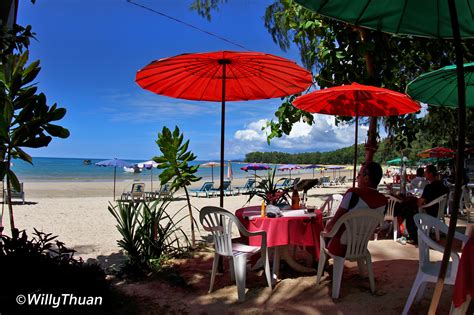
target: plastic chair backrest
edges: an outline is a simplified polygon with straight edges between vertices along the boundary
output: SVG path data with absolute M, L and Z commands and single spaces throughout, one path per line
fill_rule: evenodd
M 386 196 L 388 200 L 387 206 L 387 210 L 385 214 L 385 220 L 393 220 L 395 207 L 396 207 L 396 204 L 401 202 L 401 200 L 393 196 L 389 195 L 387 196 Z
M 369 239 L 373 234 L 377 226 L 383 224 L 384 218 L 384 214 L 375 210 L 367 208 L 368 209 L 359 209 L 351 211 L 343 215 L 336 223 L 333 228 L 333 230 L 338 230 L 341 225 L 344 224 L 346 230 L 347 248 L 345 258 L 349 260 L 361 258 L 366 256 L 368 252 L 367 247 Z
M 247 231 L 235 215 L 224 209 L 217 207 L 208 206 L 201 209 L 200 214 L 200 221 L 206 231 L 211 232 L 214 240 L 214 245 L 216 253 L 223 256 L 233 256 L 232 243 L 232 227 L 235 225 L 239 231 Z
M 425 209 L 437 204 L 438 204 L 438 210 L 437 215 L 438 219 L 440 219 L 444 217 L 444 213 L 446 208 L 448 195 L 449 194 L 445 194 L 441 196 L 424 205 L 419 209 L 421 213 L 426 213 L 426 211 Z
M 436 218 L 424 213 L 419 213 L 414 216 L 414 220 L 418 230 L 419 264 L 419 270 L 422 271 L 426 265 L 430 263 L 430 249 L 432 249 L 442 253 L 444 252 L 444 247 L 430 238 L 430 232 L 433 228 L 437 229 L 446 235 L 448 231 L 448 226 L 440 221 Z M 448 284 L 454 284 L 459 261 L 459 256 L 455 252 L 451 254 L 452 262 L 451 272 L 446 274 L 445 283 Z M 463 241 L 467 241 L 468 237 L 455 231 L 454 238 Z
M 343 197 L 343 195 L 339 194 L 333 194 L 332 197 L 333 201 L 331 207 L 331 211 L 330 215 L 333 216 L 334 216 L 342 201 Z

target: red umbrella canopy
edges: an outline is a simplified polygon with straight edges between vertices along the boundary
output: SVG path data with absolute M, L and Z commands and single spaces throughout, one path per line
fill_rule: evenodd
M 223 89 L 222 85 L 224 68 L 225 63 L 225 101 L 236 101 L 265 99 L 285 96 L 301 92 L 312 83 L 312 74 L 292 61 L 274 55 L 257 52 L 216 51 L 204 53 L 184 54 L 151 62 L 151 63 L 136 73 L 136 83 L 143 88 L 158 94 L 182 99 L 208 101 L 223 101 Z
M 351 85 L 346 85 L 315 91 L 296 98 L 293 102 L 294 106 L 305 111 L 316 113 L 334 115 L 359 117 L 360 116 L 387 116 L 398 115 L 416 112 L 420 109 L 420 105 L 404 94 L 378 87 L 362 85 L 353 82 Z M 357 163 L 357 146 L 355 144 L 354 153 L 353 188 L 355 186 Z M 358 135 L 358 121 L 356 121 L 355 128 L 355 143 L 357 144 Z
M 455 153 L 456 152 L 448 148 L 442 147 L 435 147 L 437 148 L 428 149 L 418 153 L 418 156 L 424 158 L 445 158 L 454 157 Z
M 315 91 L 296 98 L 293 105 L 302 110 L 315 113 L 345 116 L 393 116 L 416 112 L 420 109 L 420 105 L 404 94 L 382 88 L 354 83 L 350 85 L 346 85 Z

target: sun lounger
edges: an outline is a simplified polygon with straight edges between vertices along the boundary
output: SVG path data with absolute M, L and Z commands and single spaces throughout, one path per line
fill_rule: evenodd
M 291 184 L 292 180 L 289 178 L 282 178 L 283 180 L 281 183 L 277 184 L 276 185 L 277 188 L 286 188 L 291 186 Z
M 256 183 L 255 179 L 251 178 L 253 179 L 248 179 L 244 186 L 238 186 L 234 188 L 237 190 L 237 194 L 243 193 L 242 194 L 248 193 L 253 190 L 255 189 L 255 183 Z
M 204 196 L 208 198 L 213 196 L 214 195 L 213 182 L 205 182 L 201 188 L 199 189 L 193 189 L 189 190 L 193 195 L 194 193 L 196 198 L 197 197 Z
M 231 185 L 231 181 L 224 181 L 223 184 L 223 189 L 224 195 L 232 196 L 237 194 L 237 192 L 232 189 Z M 220 187 L 218 188 L 214 188 L 212 189 L 217 196 L 220 196 Z
M 20 183 L 20 191 L 13 189 L 10 190 L 11 198 L 12 199 L 20 199 L 22 200 L 22 204 L 25 204 L 25 194 L 23 188 L 23 183 Z M 3 192 L 3 203 L 7 203 L 7 190 L 6 188 Z

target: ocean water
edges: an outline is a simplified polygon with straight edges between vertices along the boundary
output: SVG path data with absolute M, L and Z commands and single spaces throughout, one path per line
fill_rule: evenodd
M 83 158 L 53 158 L 37 157 L 33 159 L 33 166 L 21 160 L 12 160 L 13 164 L 12 169 L 21 181 L 32 181 L 36 182 L 47 181 L 109 181 L 113 179 L 114 167 L 100 167 L 93 164 L 104 159 L 91 159 L 91 165 L 83 165 Z M 144 169 L 141 173 L 132 173 L 126 172 L 121 168 L 117 168 L 116 175 L 118 181 L 149 180 L 152 174 L 155 181 L 158 177 L 161 171 L 157 169 L 149 170 Z M 200 167 L 197 176 L 201 177 L 205 180 L 211 180 L 213 171 L 214 182 L 219 180 L 219 167 Z M 242 162 L 232 162 L 233 178 L 240 178 L 250 177 L 254 175 L 254 171 L 244 172 L 240 168 L 247 164 Z M 295 175 L 303 173 L 311 173 L 311 170 L 296 170 L 292 172 L 292 177 L 296 177 Z M 191 165 L 202 164 L 209 161 L 192 161 Z M 277 171 L 277 175 L 288 175 L 288 171 Z M 142 162 L 145 160 L 126 160 L 127 162 L 134 163 Z M 266 175 L 266 171 L 257 171 L 257 175 L 263 176 Z M 227 177 L 227 165 L 224 171 L 224 176 Z

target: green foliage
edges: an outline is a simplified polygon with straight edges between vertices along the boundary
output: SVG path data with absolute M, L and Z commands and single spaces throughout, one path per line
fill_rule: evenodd
M 179 211 L 172 215 L 167 214 L 166 209 L 169 204 L 170 200 L 158 200 L 151 203 L 143 202 L 118 202 L 115 206 L 109 205 L 108 210 L 113 215 L 117 222 L 117 228 L 123 238 L 118 241 L 118 246 L 124 250 L 129 260 L 126 268 L 130 274 L 142 274 L 155 268 L 156 262 L 165 256 L 173 255 L 181 252 L 185 249 L 189 243 L 186 235 L 178 225 L 184 218 L 176 220 Z
M 65 116 L 66 110 L 55 105 L 48 106 L 46 96 L 42 93 L 38 93 L 34 81 L 40 71 L 39 60 L 28 64 L 29 55 L 28 46 L 33 35 L 30 25 L 24 28 L 15 24 L 11 30 L 3 24 L 0 27 L 0 141 L 0 176 L 2 180 L 7 176 L 7 186 L 19 191 L 20 187 L 18 178 L 10 168 L 11 160 L 18 158 L 32 164 L 32 157 L 25 152 L 23 148 L 38 148 L 48 146 L 53 137 L 66 138 L 70 135 L 68 130 L 54 123 L 60 120 Z M 9 205 L 11 230 L 15 228 L 14 223 L 10 192 L 7 196 Z M 5 24 L 6 19 L 1 20 Z
M 154 157 L 153 160 L 159 164 L 158 167 L 164 171 L 159 175 L 162 185 L 172 180 L 171 188 L 175 190 L 184 189 L 186 196 L 191 223 L 192 245 L 195 246 L 194 218 L 192 212 L 190 199 L 187 187 L 193 182 L 199 181 L 202 177 L 196 177 L 194 174 L 198 171 L 199 165 L 191 166 L 188 163 L 195 160 L 196 156 L 192 152 L 188 151 L 189 144 L 189 140 L 183 143 L 184 139 L 184 135 L 180 133 L 180 129 L 176 126 L 173 133 L 165 126 L 158 135 L 158 139 L 156 142 L 160 149 L 162 156 Z
M 34 229 L 33 238 L 29 238 L 25 231 L 21 232 L 14 228 L 11 237 L 4 235 L 0 236 L 0 264 L 2 268 L 2 285 L 5 289 L 0 296 L 0 309 L 8 314 L 27 313 L 34 313 L 43 312 L 37 306 L 19 305 L 14 301 L 18 294 L 26 295 L 31 294 L 49 294 L 58 295 L 68 293 L 78 296 L 102 296 L 106 305 L 88 308 L 88 311 L 106 312 L 105 306 L 110 306 L 109 301 L 110 287 L 106 280 L 104 271 L 97 264 L 86 264 L 82 260 L 74 257 L 75 251 L 68 248 L 54 236 L 49 233 L 40 232 Z M 60 311 L 71 311 L 74 307 L 62 306 Z
M 268 171 L 267 177 L 256 176 L 261 180 L 257 185 L 257 189 L 250 192 L 248 201 L 250 201 L 253 197 L 257 196 L 263 199 L 267 205 L 271 204 L 275 205 L 284 202 L 288 203 L 288 192 L 289 188 L 285 188 L 279 187 L 277 185 L 279 181 L 283 181 L 283 178 L 276 182 L 275 178 L 276 168 Z

